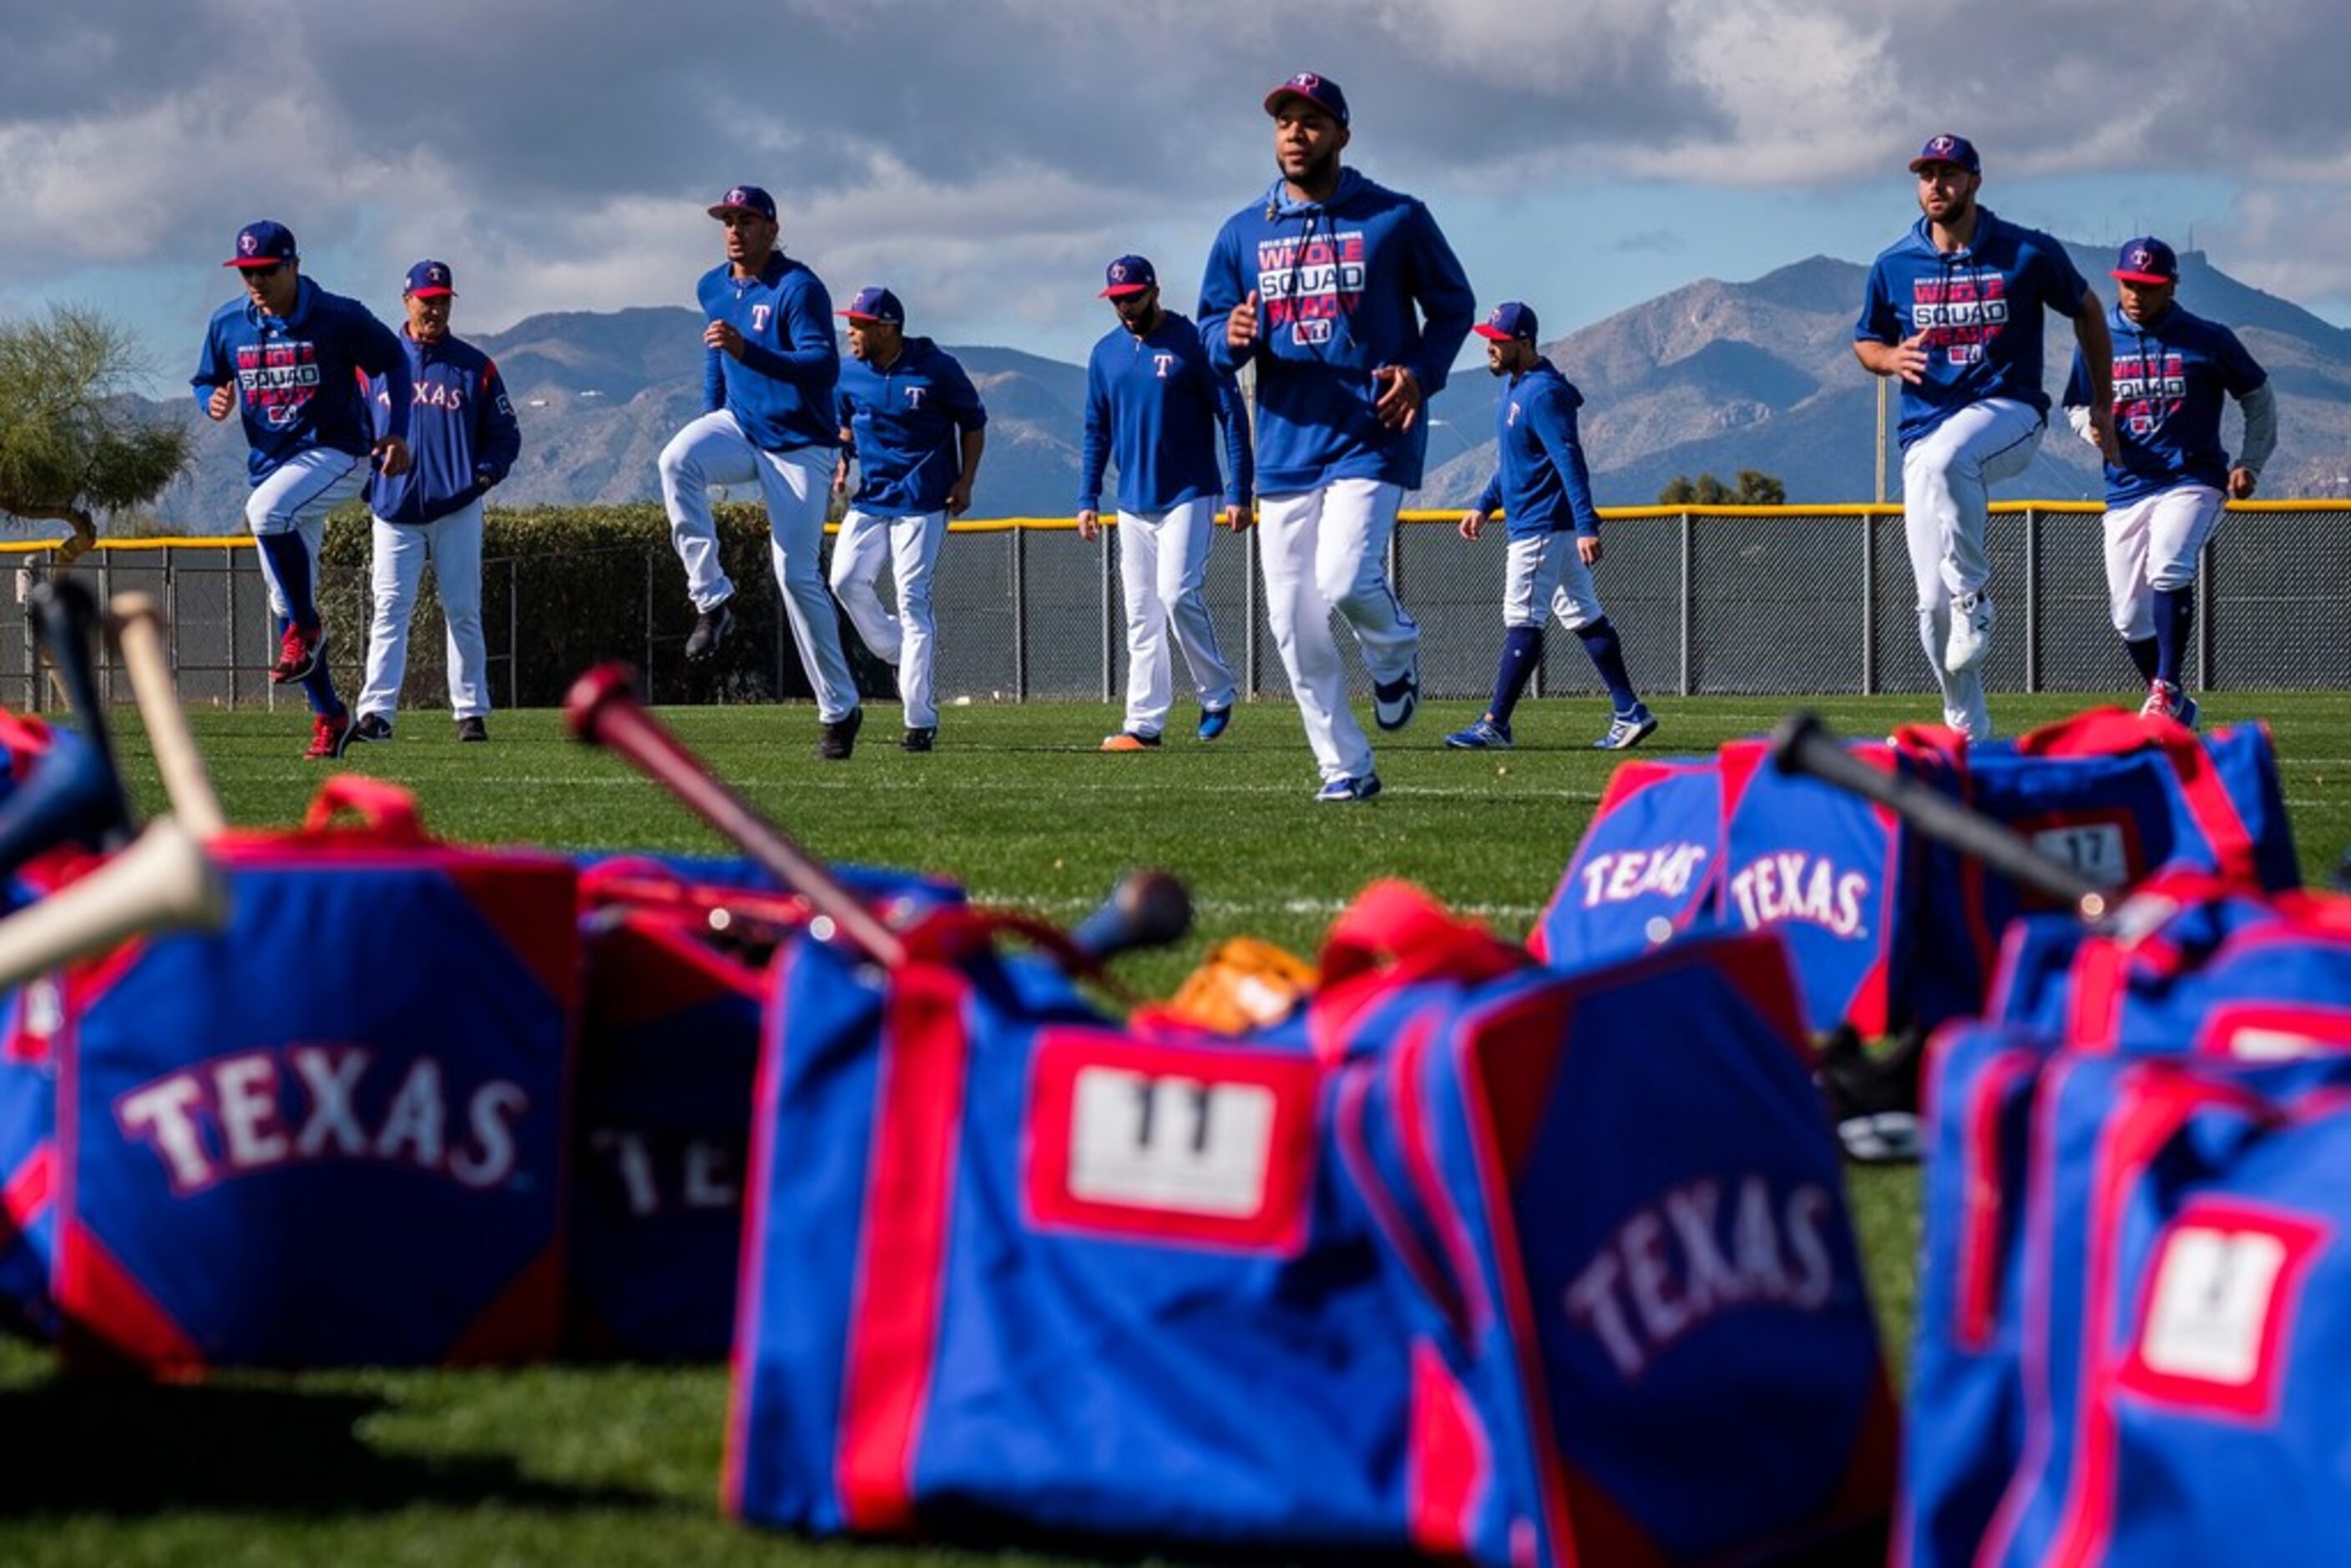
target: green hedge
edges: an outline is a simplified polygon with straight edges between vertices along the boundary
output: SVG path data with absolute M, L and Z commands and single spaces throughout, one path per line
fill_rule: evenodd
M 682 648 L 695 618 L 662 509 L 654 504 L 486 510 L 484 550 L 484 617 L 497 706 L 559 705 L 569 680 L 595 663 L 620 658 L 640 667 L 656 703 L 764 702 L 810 695 L 784 623 L 770 565 L 765 512 L 758 506 L 724 504 L 715 508 L 722 564 L 737 586 L 737 626 L 718 658 L 705 666 L 685 664 Z M 371 529 L 363 510 L 335 517 L 327 532 L 320 574 L 322 608 L 339 640 L 333 644 L 338 678 L 357 687 L 370 610 Z M 412 624 L 404 706 L 433 708 L 445 699 L 443 623 L 438 595 L 428 573 Z M 841 632 L 862 690 L 873 697 L 896 695 L 893 672 L 868 655 L 844 621 Z M 516 680 L 510 688 L 506 656 L 511 647 Z

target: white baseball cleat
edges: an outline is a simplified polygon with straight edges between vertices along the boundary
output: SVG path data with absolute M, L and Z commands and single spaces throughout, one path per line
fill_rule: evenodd
M 1945 669 L 1951 674 L 1963 674 L 1979 666 L 1988 653 L 1996 617 L 1995 608 L 1988 592 L 1955 596 L 1951 603 L 1951 622 L 1944 655 Z

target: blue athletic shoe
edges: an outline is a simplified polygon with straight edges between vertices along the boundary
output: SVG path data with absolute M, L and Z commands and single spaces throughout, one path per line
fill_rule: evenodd
M 1198 738 L 1204 741 L 1211 741 L 1218 737 L 1229 728 L 1232 716 L 1232 706 L 1218 708 L 1203 708 L 1200 713 L 1196 731 Z
M 1628 712 L 1613 716 L 1610 727 L 1604 736 L 1593 743 L 1593 748 L 1615 751 L 1630 749 L 1636 747 L 1657 728 L 1657 720 L 1644 703 Z
M 1374 721 L 1382 731 L 1390 732 L 1400 730 L 1409 724 L 1416 712 L 1419 683 L 1416 654 L 1411 665 L 1395 682 L 1374 684 Z
M 1359 778 L 1343 777 L 1327 781 L 1314 797 L 1318 803 L 1337 803 L 1371 800 L 1381 792 L 1382 784 L 1375 775 L 1367 774 Z
M 1482 716 L 1467 728 L 1447 735 L 1444 744 L 1450 748 L 1477 750 L 1511 748 L 1514 738 L 1508 724 Z

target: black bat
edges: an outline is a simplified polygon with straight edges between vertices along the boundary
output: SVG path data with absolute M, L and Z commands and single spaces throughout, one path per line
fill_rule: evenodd
M 1802 709 L 1783 720 L 1771 737 L 1773 765 L 1782 773 L 1808 775 L 1886 808 L 1925 835 L 1973 858 L 1998 873 L 2069 906 L 2085 923 L 2105 920 L 2114 906 L 2116 887 L 2090 881 L 2073 866 L 2044 852 L 2009 827 L 1919 782 L 1874 767 L 1853 756 L 1813 712 Z
M 1098 964 L 1128 951 L 1174 945 L 1190 934 L 1195 915 L 1188 890 L 1175 875 L 1163 870 L 1144 869 L 1124 873 L 1103 904 L 1069 934 L 1073 946 Z
M 8 874 L 46 849 L 69 841 L 109 853 L 130 842 L 134 826 L 129 800 L 114 758 L 104 709 L 99 701 L 92 657 L 101 620 L 95 601 L 78 584 L 68 581 L 37 583 L 29 600 L 37 628 L 78 720 L 79 731 L 57 730 L 51 750 L 40 758 L 0 810 L 0 874 Z

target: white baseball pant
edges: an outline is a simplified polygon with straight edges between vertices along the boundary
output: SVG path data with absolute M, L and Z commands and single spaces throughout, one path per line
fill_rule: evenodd
M 360 715 L 376 714 L 390 723 L 396 710 L 404 675 L 411 622 L 423 571 L 429 558 L 434 568 L 446 624 L 447 690 L 455 718 L 485 717 L 490 713 L 482 613 L 483 503 L 479 499 L 428 523 L 407 525 L 373 518 L 371 580 L 373 605 L 364 687 L 353 705 Z
M 1404 493 L 1400 486 L 1366 478 L 1343 478 L 1312 490 L 1259 497 L 1259 542 L 1269 620 L 1322 779 L 1363 778 L 1373 772 L 1371 744 L 1346 701 L 1345 676 L 1329 613 L 1337 609 L 1353 630 L 1373 679 L 1384 684 L 1399 680 L 1415 667 L 1420 629 L 1397 599 L 1384 574 L 1384 557 Z
M 1985 541 L 1990 486 L 2022 473 L 2036 452 L 2045 423 L 2031 405 L 2010 399 L 1989 399 L 1960 410 L 1904 451 L 1903 476 L 1907 543 L 1917 587 L 1917 610 L 1922 643 L 1941 692 L 1945 723 L 1976 740 L 1993 737 L 1980 666 L 1955 676 L 1943 664 L 1954 597 L 1983 591 L 1992 576 Z
M 362 492 L 371 469 L 366 457 L 322 448 L 313 448 L 290 455 L 249 493 L 244 512 L 249 528 L 256 537 L 293 531 L 300 534 L 312 561 L 315 596 L 316 569 L 328 515 Z M 288 615 L 287 602 L 266 550 L 256 550 L 271 612 L 282 621 Z
M 1541 629 L 1548 612 L 1573 632 L 1604 618 L 1589 569 L 1583 561 L 1573 529 L 1509 538 L 1502 612 L 1505 627 Z
M 2154 637 L 2153 601 L 2156 591 L 2189 588 L 2196 580 L 2200 553 L 2225 515 L 2224 493 L 2212 486 L 2189 482 L 2106 511 L 2104 521 L 2105 565 L 2114 626 L 2126 641 L 2140 641 Z
M 768 517 L 771 561 L 796 648 L 807 672 L 822 722 L 837 722 L 859 706 L 857 694 L 840 641 L 838 622 L 820 564 L 825 510 L 835 457 L 829 449 L 807 447 L 776 453 L 750 444 L 731 412 L 722 409 L 702 416 L 681 429 L 661 454 L 658 469 L 674 547 L 687 573 L 689 596 L 698 611 L 707 611 L 732 596 L 736 588 L 722 569 L 707 486 L 758 483 Z
M 1219 647 L 1203 589 L 1218 504 L 1211 497 L 1200 497 L 1155 513 L 1117 512 L 1117 555 L 1123 594 L 1130 670 L 1123 728 L 1135 733 L 1155 735 L 1163 731 L 1173 699 L 1171 640 L 1180 647 L 1204 708 L 1229 707 L 1238 695 L 1234 676 Z
M 897 667 L 904 725 L 910 729 L 937 727 L 933 676 L 936 633 L 932 586 L 948 520 L 944 509 L 903 517 L 873 514 L 852 508 L 846 514 L 835 539 L 830 582 L 862 641 L 875 656 Z M 884 607 L 875 587 L 885 563 L 893 570 L 897 613 Z

